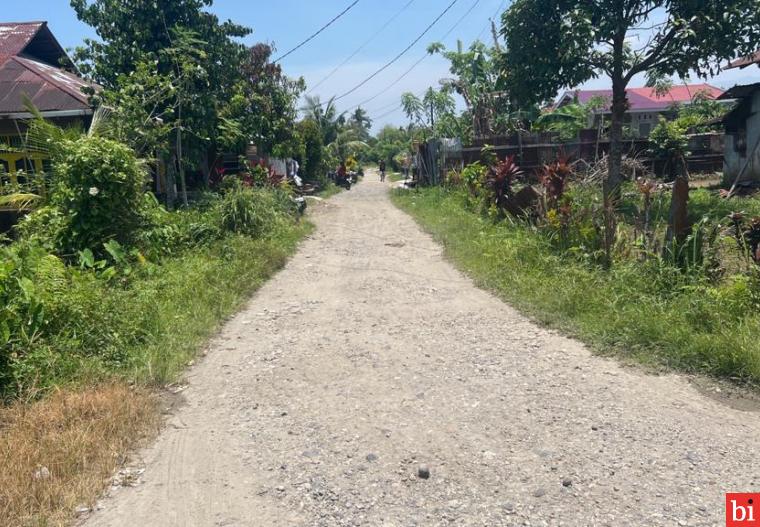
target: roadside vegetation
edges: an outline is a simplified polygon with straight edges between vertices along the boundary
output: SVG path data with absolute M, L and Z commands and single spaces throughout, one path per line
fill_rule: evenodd
M 0 486 L 0 512 L 9 525 L 57 524 L 71 517 L 76 507 L 88 507 L 116 466 L 124 461 L 130 447 L 155 430 L 157 407 L 146 387 L 157 387 L 175 381 L 222 321 L 237 309 L 250 293 L 281 267 L 310 226 L 302 221 L 287 186 L 274 180 L 249 183 L 245 177 L 227 176 L 218 191 L 204 194 L 191 206 L 170 213 L 144 188 L 145 170 L 133 151 L 125 145 L 98 135 L 61 138 L 62 131 L 42 121 L 35 121 L 29 135 L 57 137 L 50 152 L 52 177 L 36 201 L 37 208 L 20 221 L 13 240 L 0 247 L 0 350 L 0 390 L 9 406 L 0 411 L 0 471 L 5 479 Z
M 13 230 L 0 237 L 0 480 L 0 525 L 69 525 L 78 512 L 88 510 L 133 449 L 158 431 L 162 388 L 177 381 L 216 330 L 266 280 L 283 265 L 309 230 L 294 185 L 262 164 L 249 164 L 243 155 L 252 140 L 270 157 L 299 159 L 302 179 L 329 192 L 321 127 L 309 119 L 297 122 L 297 101 L 305 85 L 301 79 L 290 79 L 271 60 L 273 49 L 265 43 L 248 48 L 235 40 L 251 31 L 231 23 L 222 23 L 202 8 L 211 2 L 181 2 L 165 13 L 160 2 L 136 5 L 110 0 L 71 3 L 80 19 L 94 27 L 103 42 L 87 42 L 74 56 L 81 71 L 103 88 L 91 96 L 96 111 L 89 128 L 61 127 L 47 121 L 28 103 L 32 116 L 16 149 L 45 156 L 45 174 L 28 174 L 0 188 L 0 205 L 17 208 L 20 218 Z M 234 171 L 212 157 L 231 152 L 240 154 L 239 168 Z
M 570 331 L 603 353 L 615 353 L 654 366 L 702 373 L 754 383 L 760 382 L 760 346 L 754 337 L 760 329 L 760 270 L 758 260 L 760 198 L 738 198 L 728 201 L 709 189 L 691 190 L 688 221 L 693 230 L 680 242 L 668 241 L 671 189 L 648 178 L 624 184 L 612 265 L 607 264 L 604 246 L 601 184 L 591 173 L 578 173 L 562 161 L 546 166 L 538 181 L 531 182 L 509 159 L 490 166 L 478 163 L 450 175 L 448 186 L 393 193 L 394 202 L 412 215 L 444 245 L 450 258 L 479 283 L 541 322 Z
M 451 137 L 466 145 L 508 142 L 518 154 L 500 158 L 486 145 L 476 162 L 453 169 L 451 161 L 443 187 L 425 188 L 425 175 L 414 181 L 415 190 L 396 191 L 392 198 L 444 244 L 450 257 L 480 283 L 541 321 L 573 332 L 602 352 L 615 352 L 658 367 L 703 373 L 755 383 L 760 379 L 760 347 L 753 338 L 759 329 L 760 275 L 760 197 L 739 198 L 692 184 L 697 175 L 689 173 L 690 144 L 696 134 L 722 131 L 721 118 L 730 108 L 707 93 L 694 93 L 686 105 L 673 104 L 651 131 L 648 150 L 625 156 L 624 141 L 639 134 L 627 120 L 627 87 L 639 75 L 658 94 L 666 95 L 688 72 L 707 79 L 732 59 L 755 52 L 760 23 L 751 2 L 704 2 L 687 5 L 645 1 L 623 3 L 570 1 L 561 5 L 541 0 L 515 0 L 492 27 L 492 46 L 478 41 L 449 50 L 436 42 L 427 49 L 448 59 L 451 76 L 422 94 L 403 94 L 400 103 L 410 121 L 404 129 L 383 128 L 376 143 L 387 159 L 403 157 L 397 146 Z M 527 133 L 546 133 L 558 145 L 553 153 L 539 158 L 540 168 L 526 173 L 518 165 Z M 555 105 L 557 94 L 600 76 L 610 78 L 611 96 Z M 597 138 L 596 153 L 581 160 L 566 157 L 560 143 L 579 143 L 583 134 Z M 648 36 L 632 46 L 644 26 Z M 465 110 L 458 111 L 455 96 L 461 97 Z

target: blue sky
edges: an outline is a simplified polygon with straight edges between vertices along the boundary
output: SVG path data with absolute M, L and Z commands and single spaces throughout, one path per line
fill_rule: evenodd
M 263 41 L 274 42 L 280 53 L 285 52 L 311 34 L 350 4 L 351 0 L 215 0 L 212 10 L 223 19 L 230 19 L 253 28 L 254 32 L 248 39 L 248 43 Z M 293 76 L 303 76 L 309 85 L 314 85 L 348 57 L 406 5 L 411 0 L 360 0 L 358 4 L 342 18 L 315 39 L 283 61 L 286 72 Z M 412 0 L 411 5 L 344 67 L 313 92 L 325 99 L 349 89 L 378 69 L 412 42 L 449 4 L 449 0 Z M 455 28 L 443 42 L 448 47 L 455 47 L 458 38 L 468 43 L 479 36 L 484 39 L 490 39 L 488 20 L 509 0 L 459 0 L 454 6 L 425 36 L 416 46 L 396 63 L 359 90 L 339 102 L 339 110 L 348 109 L 383 90 L 425 54 L 425 49 L 430 42 L 439 41 L 450 29 Z M 52 30 L 65 47 L 77 46 L 86 37 L 95 36 L 91 29 L 78 21 L 67 0 L 38 0 L 34 2 L 4 1 L 2 18 L 8 21 L 47 20 Z M 406 119 L 401 110 L 392 111 L 398 106 L 401 93 L 408 91 L 420 92 L 448 75 L 447 62 L 438 55 L 427 58 L 404 79 L 386 93 L 365 105 L 376 125 L 405 123 Z M 726 89 L 736 83 L 760 81 L 760 69 L 725 72 L 709 82 Z M 600 78 L 589 82 L 583 87 L 594 88 L 608 88 L 608 79 Z

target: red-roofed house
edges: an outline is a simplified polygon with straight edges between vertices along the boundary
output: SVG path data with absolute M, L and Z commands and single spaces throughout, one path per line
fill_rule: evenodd
M 662 115 L 667 115 L 674 105 L 689 104 L 697 94 L 703 94 L 711 98 L 716 99 L 722 95 L 724 91 L 708 84 L 675 85 L 664 95 L 658 95 L 653 88 L 645 87 L 627 89 L 629 108 L 626 117 L 631 129 L 632 133 L 640 137 L 647 137 Z M 578 90 L 566 92 L 557 103 L 558 107 L 575 102 L 586 104 L 595 98 L 606 99 L 607 104 L 598 114 L 609 114 L 612 97 L 612 89 L 608 90 Z
M 88 97 L 81 89 L 92 86 L 78 76 L 71 60 L 49 29 L 46 22 L 26 22 L 22 23 L 0 23 L 0 143 L 7 144 L 16 149 L 22 148 L 26 121 L 31 117 L 24 105 L 24 98 L 28 97 L 43 116 L 60 124 L 68 124 L 79 122 L 86 124 L 93 112 Z M 22 170 L 26 172 L 42 171 L 46 163 L 42 154 L 34 152 L 27 153 L 0 151 L 0 166 L 4 169 L 5 175 L 0 175 L 4 183 L 16 180 L 16 172 Z

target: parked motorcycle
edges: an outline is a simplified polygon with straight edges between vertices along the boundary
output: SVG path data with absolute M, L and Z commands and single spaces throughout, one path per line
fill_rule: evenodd
M 329 172 L 328 176 L 337 186 L 345 188 L 346 190 L 350 190 L 352 182 L 350 176 L 343 177 L 339 176 L 337 172 Z

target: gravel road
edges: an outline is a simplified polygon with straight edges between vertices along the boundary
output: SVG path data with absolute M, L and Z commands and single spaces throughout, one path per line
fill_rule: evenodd
M 188 372 L 184 403 L 171 413 L 159 439 L 139 456 L 145 469 L 135 487 L 115 487 L 85 523 L 87 527 L 252 526 L 436 526 L 440 525 L 688 526 L 724 525 L 724 492 L 760 490 L 760 414 L 723 404 L 677 375 L 653 376 L 591 354 L 579 343 L 536 325 L 474 284 L 443 259 L 441 249 L 407 216 L 389 203 L 387 187 L 370 174 L 365 182 L 312 208 L 317 230 L 285 268 L 256 294 L 211 343 L 208 355 Z

